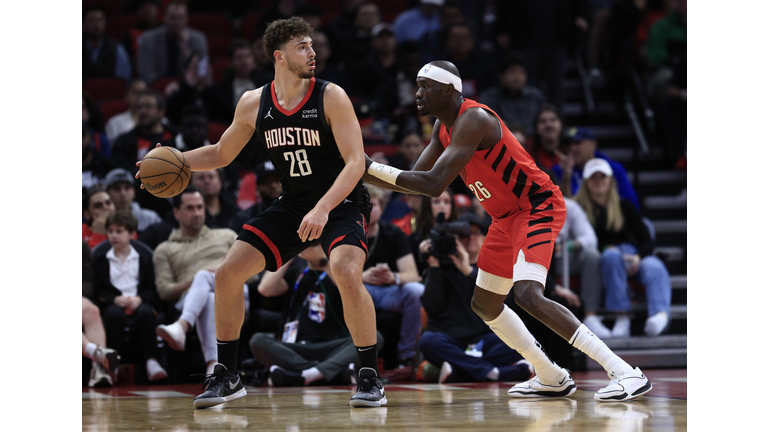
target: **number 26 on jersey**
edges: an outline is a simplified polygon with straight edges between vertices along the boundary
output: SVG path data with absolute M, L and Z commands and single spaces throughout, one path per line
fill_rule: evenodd
M 491 198 L 491 193 L 484 187 L 482 182 L 478 180 L 473 183 L 469 183 L 468 188 L 473 192 L 480 202 L 482 202 L 487 199 Z

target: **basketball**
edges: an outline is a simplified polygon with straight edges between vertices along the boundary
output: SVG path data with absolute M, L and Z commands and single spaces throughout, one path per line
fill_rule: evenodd
M 191 175 L 191 168 L 182 152 L 172 147 L 162 146 L 153 149 L 145 155 L 140 166 L 140 178 L 146 190 L 156 197 L 165 198 L 173 197 L 179 194 L 186 188 L 189 183 Z

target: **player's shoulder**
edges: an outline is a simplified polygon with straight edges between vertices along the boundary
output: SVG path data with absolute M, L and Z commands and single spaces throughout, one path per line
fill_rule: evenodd
M 244 92 L 240 99 L 240 103 L 247 104 L 247 105 L 256 104 L 257 106 L 260 104 L 262 95 L 264 89 L 264 85 L 255 89 Z
M 455 134 L 455 130 L 473 130 L 495 126 L 497 123 L 496 117 L 486 108 L 479 106 L 473 106 L 466 109 L 457 119 L 453 128 Z
M 323 92 L 323 96 L 326 101 L 330 100 L 333 101 L 350 100 L 345 90 L 341 86 L 329 81 L 324 82 L 325 86 Z

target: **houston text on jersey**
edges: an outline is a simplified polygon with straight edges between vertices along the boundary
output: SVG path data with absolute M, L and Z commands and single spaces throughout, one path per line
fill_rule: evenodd
M 265 131 L 265 140 L 267 148 L 271 148 L 281 146 L 321 146 L 320 136 L 320 132 L 317 130 L 295 127 L 281 127 L 274 129 Z

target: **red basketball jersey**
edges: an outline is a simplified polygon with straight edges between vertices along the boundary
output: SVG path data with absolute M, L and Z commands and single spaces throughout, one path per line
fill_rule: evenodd
M 498 120 L 502 131 L 502 139 L 490 149 L 478 150 L 460 174 L 463 181 L 476 196 L 487 213 L 495 219 L 502 219 L 523 211 L 528 211 L 532 214 L 545 209 L 537 207 L 556 192 L 559 197 L 559 189 L 552 182 L 549 176 L 539 169 L 531 157 L 504 124 L 496 113 L 484 105 L 469 99 L 464 99 L 459 112 L 459 117 L 469 108 L 477 107 L 482 108 L 494 114 Z M 441 124 L 440 139 L 444 148 L 450 144 L 451 131 Z M 565 207 L 560 198 L 561 203 L 560 207 Z

